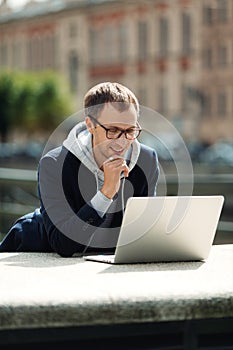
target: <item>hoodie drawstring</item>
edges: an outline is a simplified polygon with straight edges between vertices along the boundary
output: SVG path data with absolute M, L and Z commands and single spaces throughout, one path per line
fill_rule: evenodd
M 125 182 L 125 178 L 124 176 L 122 180 L 121 193 L 121 203 L 122 213 L 122 217 L 124 214 L 125 209 L 124 196 L 124 190 Z

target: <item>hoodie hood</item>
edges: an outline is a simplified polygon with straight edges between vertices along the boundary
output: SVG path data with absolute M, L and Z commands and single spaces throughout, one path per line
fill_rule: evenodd
M 66 139 L 63 143 L 64 146 L 81 161 L 98 179 L 99 186 L 103 183 L 104 179 L 104 172 L 100 169 L 95 161 L 93 153 L 92 144 L 92 136 L 88 130 L 85 122 L 80 122 L 71 130 Z M 130 171 L 132 170 L 137 162 L 139 156 L 140 150 L 140 144 L 136 139 L 126 153 L 126 161 L 128 165 Z

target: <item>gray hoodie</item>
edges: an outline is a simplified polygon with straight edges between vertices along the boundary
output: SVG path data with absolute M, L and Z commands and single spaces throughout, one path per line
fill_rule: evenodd
M 96 180 L 97 192 L 95 196 L 91 199 L 91 204 L 101 217 L 105 214 L 113 201 L 102 194 L 100 190 L 102 188 L 104 181 L 104 172 L 100 169 L 95 161 L 93 154 L 92 143 L 92 137 L 90 133 L 87 129 L 85 122 L 80 122 L 72 129 L 63 144 L 66 148 L 80 160 L 95 176 Z M 139 156 L 140 150 L 140 143 L 135 139 L 125 156 L 130 172 L 132 170 L 137 162 Z M 122 192 L 124 189 L 122 185 Z

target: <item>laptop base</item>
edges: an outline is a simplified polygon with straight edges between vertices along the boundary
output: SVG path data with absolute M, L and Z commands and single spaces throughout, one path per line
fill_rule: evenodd
M 105 254 L 107 255 L 96 255 L 84 256 L 85 261 L 86 260 L 99 262 L 111 264 L 116 264 L 114 260 L 115 260 L 115 255 L 109 254 Z

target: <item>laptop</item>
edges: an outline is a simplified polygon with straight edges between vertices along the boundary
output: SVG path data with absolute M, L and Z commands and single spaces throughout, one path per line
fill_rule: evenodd
M 172 196 L 150 197 L 130 197 L 127 202 L 117 243 L 114 255 L 90 255 L 84 256 L 85 260 L 95 261 L 113 264 L 146 263 L 161 262 L 194 261 L 207 260 L 214 240 L 224 201 L 224 197 L 220 195 L 212 196 Z

